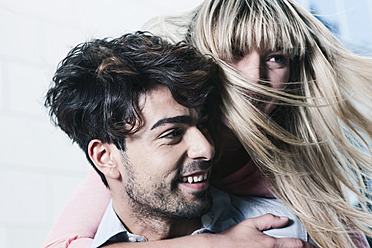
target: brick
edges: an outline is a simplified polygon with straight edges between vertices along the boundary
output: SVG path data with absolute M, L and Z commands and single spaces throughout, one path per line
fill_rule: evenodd
M 4 67 L 3 69 L 3 64 L 0 56 L 0 109 L 3 109 L 4 107 L 4 95 L 5 93 L 3 89 L 4 89 L 4 85 L 5 81 L 3 73 Z
M 13 12 L 4 11 L 4 9 L 0 9 L 0 29 L 2 33 L 2 37 L 0 49 L 0 53 L 8 56 L 13 57 L 19 58 L 34 62 L 39 62 L 39 34 L 39 22 L 31 17 L 25 17 Z
M 9 247 L 9 245 L 7 231 L 8 230 L 4 229 L 6 228 L 0 225 L 0 247 Z
M 45 116 L 45 121 L 34 120 L 29 118 L 0 116 L 0 137 L 6 142 L 0 151 L 0 166 L 8 164 L 12 165 L 27 166 L 31 169 L 55 169 L 59 171 L 73 171 L 81 173 L 87 171 L 90 167 L 86 159 L 84 154 L 77 145 L 72 145 L 70 139 L 61 131 L 53 126 Z
M 51 75 L 48 76 L 41 68 L 30 65 L 17 63 L 9 63 L 8 68 L 8 82 L 9 94 L 11 110 L 14 110 L 18 112 L 23 112 L 37 116 L 44 112 L 43 102 L 45 93 L 51 80 Z
M 8 248 L 31 247 L 41 247 L 44 240 L 47 234 L 46 228 L 45 228 L 38 226 L 25 226 L 27 227 L 19 226 L 21 227 L 17 227 L 10 229 L 9 234 L 9 246 L 5 246 Z
M 12 225 L 22 225 L 26 223 L 30 223 L 37 225 L 47 222 L 46 216 L 47 208 L 47 192 L 48 186 L 46 183 L 46 176 L 37 173 L 21 171 L 2 167 L 0 170 L 2 176 L 2 180 L 0 180 L 0 185 L 2 200 L 2 210 L 0 213 L 0 222 L 5 223 L 12 223 Z

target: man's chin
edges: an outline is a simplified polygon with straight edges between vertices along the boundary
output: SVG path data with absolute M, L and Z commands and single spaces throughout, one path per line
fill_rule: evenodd
M 205 190 L 197 192 L 196 191 L 193 195 L 193 199 L 194 198 L 190 203 L 188 207 L 188 212 L 187 216 L 184 217 L 187 219 L 192 219 L 199 218 L 210 210 L 212 203 L 211 197 L 209 191 L 210 190 Z

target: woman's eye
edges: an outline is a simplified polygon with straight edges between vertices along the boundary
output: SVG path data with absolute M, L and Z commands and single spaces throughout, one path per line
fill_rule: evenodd
M 287 60 L 284 55 L 276 55 L 272 56 L 269 60 L 270 61 L 278 63 L 285 64 L 287 63 Z
M 278 55 L 273 55 L 268 58 L 268 62 L 270 63 L 271 67 L 276 68 L 280 68 L 284 67 L 288 65 L 288 60 L 287 56 L 280 54 L 276 54 Z

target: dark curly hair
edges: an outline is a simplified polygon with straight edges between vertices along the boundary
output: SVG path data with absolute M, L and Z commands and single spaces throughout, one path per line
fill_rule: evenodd
M 216 90 L 220 80 L 220 74 L 219 69 L 212 59 L 202 55 L 189 45 L 184 43 L 172 44 L 156 36 L 142 32 L 128 33 L 117 39 L 97 39 L 77 45 L 70 51 L 65 59 L 61 61 L 53 78 L 53 84 L 47 93 L 44 105 L 50 109 L 49 114 L 54 123 L 58 126 L 75 142 L 83 149 L 89 161 L 100 175 L 107 187 L 107 182 L 104 176 L 94 165 L 88 155 L 88 144 L 93 139 L 99 139 L 103 142 L 115 144 L 121 150 L 125 151 L 125 137 L 135 132 L 141 127 L 142 123 L 138 101 L 140 96 L 160 84 L 167 86 L 175 100 L 180 104 L 189 108 L 206 107 L 211 122 L 213 116 L 217 116 L 219 98 Z

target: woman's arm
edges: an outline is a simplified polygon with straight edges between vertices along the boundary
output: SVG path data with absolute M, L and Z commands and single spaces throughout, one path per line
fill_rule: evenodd
M 208 248 L 230 248 L 249 247 L 272 248 L 315 248 L 315 246 L 301 240 L 292 238 L 276 238 L 263 234 L 262 231 L 274 228 L 279 228 L 285 226 L 289 220 L 288 218 L 282 218 L 269 214 L 264 215 L 256 218 L 248 219 L 230 228 L 219 234 L 206 234 L 208 233 L 187 236 L 178 238 L 155 241 L 135 243 L 119 243 L 103 246 L 106 248 L 128 248 L 132 247 L 155 248 L 187 248 L 191 247 Z
M 71 197 L 47 237 L 42 247 L 45 248 L 73 248 L 77 247 L 82 248 L 88 248 L 92 242 L 100 222 L 109 202 L 111 196 L 109 190 L 104 185 L 96 172 L 92 170 L 84 181 L 80 184 Z

